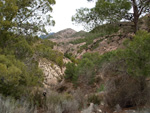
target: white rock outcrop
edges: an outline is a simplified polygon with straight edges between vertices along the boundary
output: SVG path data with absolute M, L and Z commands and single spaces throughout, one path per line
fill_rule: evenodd
M 39 68 L 41 68 L 44 74 L 44 84 L 47 88 L 47 86 L 52 86 L 57 84 L 58 83 L 58 79 L 60 79 L 63 75 L 64 73 L 61 68 L 57 65 L 45 59 L 40 59 L 39 64 Z

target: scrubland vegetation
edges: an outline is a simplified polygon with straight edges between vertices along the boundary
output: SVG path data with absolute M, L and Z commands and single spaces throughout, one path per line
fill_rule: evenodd
M 122 108 L 127 107 L 131 107 L 144 105 L 149 104 L 149 99 L 148 99 L 150 94 L 149 90 L 149 81 L 146 80 L 149 78 L 149 74 L 150 65 L 149 63 L 150 49 L 148 44 L 150 40 L 150 33 L 144 31 L 141 31 L 137 32 L 132 41 L 128 39 L 124 42 L 124 49 L 121 49 L 109 52 L 102 55 L 100 55 L 97 53 L 86 53 L 78 63 L 77 65 L 73 63 L 71 63 L 67 64 L 67 68 L 65 72 L 65 79 L 70 81 L 74 83 L 75 86 L 80 87 L 80 84 L 85 84 L 92 87 L 93 84 L 97 82 L 99 78 L 96 77 L 101 75 L 98 74 L 102 74 L 103 82 L 99 84 L 105 84 L 100 87 L 100 92 L 102 91 L 107 92 L 104 98 L 105 104 L 107 104 L 110 108 L 114 108 L 118 103 Z M 93 99 L 91 100 L 95 100 L 96 97 L 92 97 Z
M 39 33 L 46 33 L 44 28 L 47 24 L 53 26 L 54 22 L 49 14 L 46 22 L 41 21 L 43 14 L 47 14 L 49 10 L 52 11 L 51 5 L 55 4 L 55 0 L 22 0 L 21 2 L 18 0 L 0 0 L 0 75 L 0 113 L 79 113 L 88 107 L 92 103 L 98 108 L 102 105 L 103 107 L 107 107 L 112 110 L 112 112 L 116 110 L 116 106 L 123 108 L 136 107 L 150 105 L 150 81 L 149 83 L 150 75 L 150 48 L 149 17 L 146 18 L 148 27 L 144 30 L 146 31 L 138 30 L 138 22 L 142 22 L 138 16 L 133 14 L 134 30 L 134 34 L 132 31 L 133 36 L 125 40 L 123 44 L 123 48 L 108 52 L 101 55 L 98 53 L 85 53 L 81 59 L 77 59 L 73 54 L 66 53 L 64 54 L 53 49 L 56 44 L 47 39 L 41 39 L 36 36 Z M 127 13 L 132 6 L 132 2 L 137 2 L 134 0 L 130 1 L 126 0 L 116 0 L 112 2 L 103 0 L 98 0 L 94 9 L 87 10 L 87 9 L 78 10 L 79 16 L 77 13 L 74 17 L 74 21 L 81 23 L 87 21 L 86 24 L 93 23 L 98 19 L 100 20 L 96 22 L 107 21 L 107 23 L 103 25 L 94 25 L 93 29 L 90 33 L 79 32 L 71 37 L 82 35 L 86 38 L 80 38 L 70 43 L 74 44 L 78 44 L 83 42 L 87 43 L 81 47 L 79 51 L 87 48 L 93 41 L 95 39 L 116 33 L 120 30 L 116 23 L 122 19 L 124 19 Z M 52 89 L 49 88 L 45 89 L 43 85 L 44 79 L 43 72 L 38 66 L 40 58 L 44 58 L 57 65 L 61 68 L 66 67 L 65 73 L 60 84 Z M 140 2 L 142 7 L 140 15 L 148 11 L 143 11 L 144 8 L 149 10 L 149 1 L 145 0 L 142 5 L 142 0 Z M 64 65 L 63 59 L 65 57 L 69 58 L 72 61 Z M 110 8 L 113 10 L 99 10 L 96 8 L 103 5 L 103 8 Z M 91 50 L 97 47 L 101 39 L 100 39 Z M 40 11 L 41 16 L 35 14 L 36 11 Z M 80 15 L 80 13 L 84 14 L 84 11 L 90 11 L 85 13 L 88 15 Z M 113 25 L 108 23 L 113 20 Z M 120 3 L 118 7 L 116 7 L 118 2 Z M 105 15 L 100 15 L 103 11 Z M 136 9 L 134 9 L 134 14 L 136 13 Z M 34 18 L 34 21 L 29 21 Z M 38 5 L 43 3 L 43 5 Z M 119 16 L 118 14 L 123 14 Z
M 78 51 L 78 52 L 82 52 L 82 50 L 87 49 L 88 49 L 88 46 L 92 44 L 95 38 L 96 39 L 97 39 L 104 36 L 109 35 L 110 35 L 117 32 L 119 29 L 119 27 L 118 26 L 114 24 L 115 25 L 106 24 L 104 25 L 102 25 L 97 27 L 88 33 L 87 32 L 84 36 L 84 38 L 82 38 L 75 40 L 69 43 L 75 44 L 79 44 L 84 42 L 87 44 L 82 45 Z M 95 47 L 91 48 L 92 49 L 96 48 L 99 46 L 95 44 Z M 97 43 L 101 41 L 103 40 L 99 40 Z

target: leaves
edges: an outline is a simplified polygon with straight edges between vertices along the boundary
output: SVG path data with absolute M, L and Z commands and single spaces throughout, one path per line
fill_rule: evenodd
M 72 21 L 78 24 L 82 24 L 83 26 L 89 30 L 90 30 L 104 23 L 112 23 L 118 21 L 120 21 L 126 13 L 130 10 L 131 6 L 130 2 L 127 1 L 129 0 L 116 0 L 110 1 L 102 0 L 98 0 L 96 3 L 95 7 L 90 9 L 86 8 L 84 8 L 78 9 L 76 14 L 72 17 Z
M 1 93 L 6 96 L 12 96 L 16 98 L 17 96 L 17 98 L 23 94 L 27 93 L 23 91 L 28 90 L 25 88 L 36 86 L 40 86 L 43 80 L 42 74 L 41 70 L 37 69 L 39 68 L 35 66 L 32 68 L 36 69 L 34 71 L 31 67 L 29 68 L 33 71 L 28 71 L 28 67 L 22 62 L 16 59 L 15 58 L 15 57 L 11 55 L 11 56 L 0 55 L 0 89 L 1 87 L 0 93 Z M 23 89 L 19 89 L 22 87 L 24 87 Z
M 137 30 L 138 26 L 137 28 L 138 23 L 138 19 L 143 15 L 148 14 L 150 11 L 150 1 L 148 0 L 112 0 L 97 0 L 95 7 L 91 8 L 92 9 L 86 8 L 84 8 L 78 9 L 76 14 L 72 17 L 72 21 L 77 24 L 81 24 L 88 30 L 90 30 L 96 27 L 105 23 L 115 23 L 124 19 L 126 20 L 133 21 L 135 25 L 135 33 L 138 29 Z M 132 9 L 133 9 L 133 12 L 129 11 Z
M 18 35 L 22 34 L 26 35 L 27 33 L 28 35 L 32 33 L 33 36 L 39 32 L 48 32 L 46 31 L 45 30 L 45 26 L 50 25 L 55 25 L 52 23 L 54 23 L 51 16 L 49 12 L 53 11 L 51 5 L 55 4 L 55 0 L 3 0 L 5 1 L 0 1 L 0 13 L 1 11 L 0 18 L 0 28 L 1 26 L 0 32 L 4 31 L 12 31 L 18 34 Z

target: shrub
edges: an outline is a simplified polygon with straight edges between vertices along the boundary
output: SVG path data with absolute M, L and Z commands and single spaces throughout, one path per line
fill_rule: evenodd
M 41 71 L 37 70 L 39 69 L 34 67 L 36 71 L 32 70 L 32 68 L 31 69 L 32 71 L 31 72 L 29 71 L 28 73 L 28 69 L 24 63 L 16 59 L 15 58 L 14 56 L 10 56 L 0 55 L 0 89 L 1 87 L 0 93 L 1 93 L 6 96 L 12 96 L 16 98 L 19 98 L 21 95 L 26 94 L 26 88 L 27 90 L 29 86 L 30 87 L 41 85 L 42 80 L 43 82 L 42 75 Z M 36 72 L 38 73 L 35 73 Z
M 107 79 L 107 81 L 105 87 L 106 93 L 107 91 L 106 100 L 107 104 L 111 107 L 113 107 L 118 104 L 122 107 L 128 107 L 141 105 L 145 105 L 149 100 L 149 94 L 150 94 L 148 85 L 146 79 L 150 74 L 150 70 L 149 72 L 150 66 L 150 50 L 150 44 L 149 46 L 150 40 L 150 34 L 146 32 L 140 31 L 136 34 L 136 35 L 132 41 L 128 40 L 124 43 L 126 48 L 121 50 L 118 50 L 114 52 L 113 56 L 110 57 L 109 64 L 108 62 L 104 64 L 102 70 L 103 68 L 104 75 Z
M 47 94 L 46 102 L 46 106 L 45 113 L 64 113 L 62 112 L 67 113 L 77 113 L 79 109 L 79 103 L 75 100 L 73 98 L 70 94 L 65 94 L 67 93 L 61 94 L 60 94 L 52 91 Z
M 42 43 L 40 44 L 39 44 L 34 47 L 35 53 L 38 57 L 38 58 L 42 57 L 54 62 L 55 63 L 59 66 L 62 67 L 63 65 L 63 54 L 57 51 L 53 50 L 52 50 L 51 46 L 48 46 L 48 44 Z
M 110 80 L 110 78 L 106 84 L 106 88 L 107 94 L 105 95 L 106 103 L 112 108 L 116 106 L 118 104 L 123 108 L 128 107 L 132 107 L 137 106 L 144 105 L 149 101 L 147 101 L 149 93 L 148 90 L 150 90 L 146 85 L 145 80 L 140 77 L 141 78 L 128 77 L 125 75 L 121 77 L 117 77 Z
M 23 60 L 28 57 L 32 57 L 33 53 L 33 49 L 32 48 L 24 38 L 25 37 L 19 37 L 17 38 L 11 38 L 8 40 L 7 41 L 7 45 L 4 49 L 3 47 L 3 54 L 10 55 L 15 55 L 17 59 Z
M 31 107 L 29 103 L 21 101 L 18 100 L 18 101 L 11 98 L 5 98 L 1 96 L 0 97 L 0 105 L 1 109 L 0 107 L 0 113 L 36 113 L 36 108 L 33 108 L 32 105 Z
M 77 80 L 76 69 L 76 65 L 73 63 L 69 63 L 67 64 L 66 65 L 65 76 L 64 76 L 66 80 L 69 80 L 73 82 Z
M 97 92 L 100 92 L 105 90 L 105 88 L 104 84 L 101 84 L 100 88 L 97 89 Z
M 101 100 L 98 95 L 94 94 L 93 94 L 89 96 L 87 101 L 89 102 L 87 103 L 93 103 L 99 105 L 101 102 Z
M 109 58 L 110 57 L 112 56 L 113 52 L 112 53 L 106 54 L 102 56 L 101 56 L 97 53 L 87 53 L 83 55 L 81 61 L 80 59 L 76 65 L 73 63 L 69 63 L 66 65 L 65 78 L 77 84 L 83 83 L 87 85 L 92 85 L 95 81 L 95 77 L 98 72 L 99 72 L 99 68 L 101 67 L 103 62 L 107 61 Z

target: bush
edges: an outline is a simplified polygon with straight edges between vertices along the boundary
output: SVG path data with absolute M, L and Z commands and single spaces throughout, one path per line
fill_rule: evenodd
M 54 46 L 50 46 L 44 42 L 44 43 L 39 44 L 34 47 L 35 53 L 38 57 L 38 58 L 42 57 L 54 62 L 55 63 L 59 66 L 62 67 L 63 65 L 63 54 L 59 52 L 52 49 L 53 48 L 50 48 Z
M 136 35 L 132 41 L 128 40 L 124 43 L 126 48 L 124 49 L 115 51 L 113 55 L 109 58 L 108 62 L 104 64 L 102 69 L 104 73 L 103 77 L 107 78 L 107 81 L 105 85 L 105 89 L 107 93 L 106 97 L 106 101 L 109 106 L 112 107 L 116 106 L 118 104 L 122 107 L 131 107 L 135 106 L 144 105 L 148 102 L 149 102 L 149 98 L 148 100 L 150 94 L 149 89 L 146 79 L 150 74 L 149 68 L 150 69 L 150 44 L 149 46 L 150 40 L 150 33 L 139 31 Z
M 74 63 L 69 63 L 66 65 L 65 78 L 77 84 L 83 83 L 87 85 L 92 85 L 95 81 L 95 77 L 97 73 L 98 75 L 99 69 L 102 65 L 102 63 L 107 61 L 113 54 L 113 52 L 111 53 L 106 54 L 102 56 L 101 56 L 97 53 L 87 53 L 83 55 L 81 60 L 78 61 L 78 64 L 75 65 Z
M 36 107 L 35 109 L 31 106 L 30 105 L 30 104 L 26 102 L 20 101 L 19 100 L 17 101 L 11 98 L 5 98 L 1 96 L 0 97 L 0 105 L 1 109 L 0 107 L 0 113 L 36 113 Z
M 114 33 L 118 32 L 119 28 L 120 27 L 116 25 L 118 24 L 104 24 L 96 27 L 91 31 L 89 32 L 94 33 L 99 33 L 99 32 L 109 35 L 113 33 Z
M 18 98 L 22 95 L 27 93 L 26 90 L 29 87 L 37 86 L 41 85 L 41 83 L 39 83 L 43 81 L 42 76 L 42 72 L 37 69 L 39 68 L 35 68 L 35 65 L 34 68 L 38 70 L 34 71 L 31 68 L 32 72 L 31 74 L 30 70 L 28 73 L 28 69 L 24 63 L 16 59 L 15 58 L 14 56 L 10 56 L 0 55 L 0 89 L 1 87 L 0 93 L 1 93 L 6 96 L 12 96 L 16 98 Z M 39 73 L 34 73 L 37 72 Z
M 146 85 L 146 81 L 142 78 L 141 77 L 139 78 L 129 77 L 125 75 L 121 77 L 117 77 L 110 80 L 110 78 L 106 83 L 106 88 L 107 94 L 105 96 L 106 101 L 107 105 L 108 105 L 112 108 L 113 108 L 118 104 L 119 104 L 121 108 L 131 107 L 145 105 L 148 101 L 147 102 L 149 93 L 148 91 L 150 90 Z
M 76 71 L 76 65 L 73 63 L 69 63 L 67 64 L 66 65 L 65 76 L 64 76 L 66 80 L 69 80 L 73 82 L 77 80 Z
M 87 101 L 88 101 L 89 104 L 92 103 L 99 105 L 101 102 L 101 100 L 98 95 L 94 94 L 93 94 L 89 96 Z
M 64 113 L 62 112 L 67 113 L 77 113 L 79 109 L 79 103 L 75 100 L 73 98 L 70 94 L 65 94 L 67 93 L 61 94 L 60 94 L 52 91 L 47 94 L 46 102 L 46 106 L 45 113 Z
M 28 57 L 32 57 L 33 53 L 34 52 L 32 48 L 24 38 L 25 37 L 17 37 L 19 38 L 14 38 L 7 40 L 7 45 L 4 49 L 3 47 L 3 54 L 10 55 L 15 55 L 17 59 L 23 60 Z

